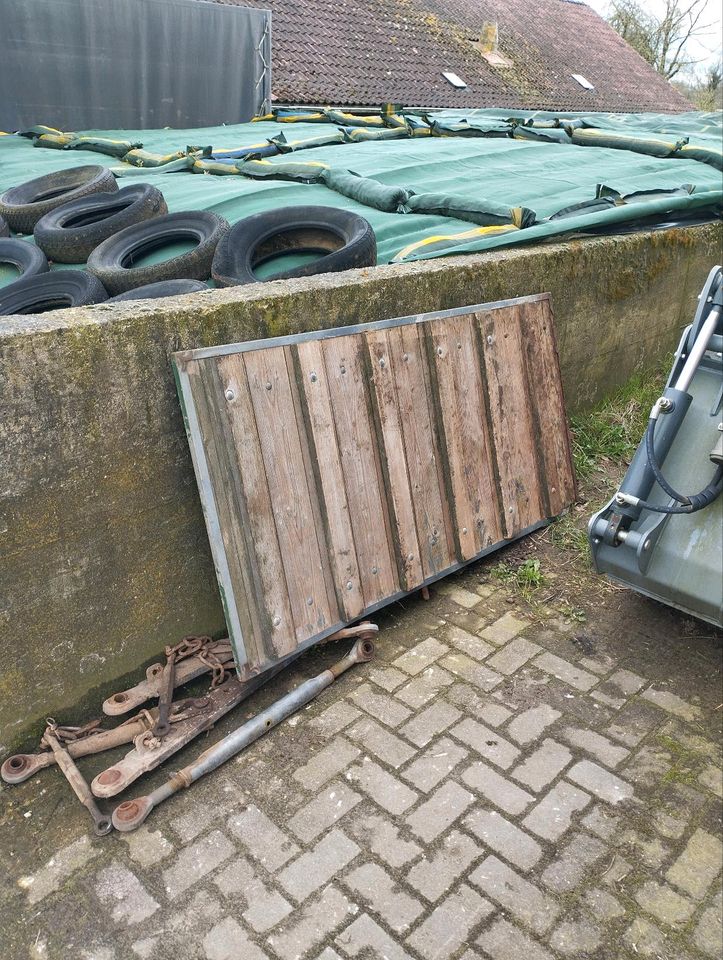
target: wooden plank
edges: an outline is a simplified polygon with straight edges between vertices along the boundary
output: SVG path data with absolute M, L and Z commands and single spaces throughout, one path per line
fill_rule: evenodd
M 256 419 L 251 399 L 243 355 L 237 354 L 218 359 L 218 369 L 227 419 L 231 429 L 229 460 L 233 457 L 236 470 L 230 470 L 216 489 L 223 489 L 231 475 L 237 477 L 240 487 L 237 499 L 240 513 L 239 522 L 252 541 L 248 562 L 258 579 L 255 591 L 265 613 L 261 640 L 256 645 L 255 657 L 258 663 L 265 663 L 274 656 L 283 657 L 295 649 L 296 639 L 280 547 L 274 522 L 273 509 L 261 451 Z
M 481 311 L 475 315 L 479 336 L 479 344 L 484 360 L 488 400 L 502 506 L 504 532 L 505 538 L 511 538 L 537 521 L 544 511 L 540 490 L 541 479 L 537 464 L 537 439 L 531 415 L 531 408 L 536 403 L 537 385 L 529 385 L 522 340 L 530 335 L 528 330 L 521 331 L 521 309 L 516 305 L 504 310 Z
M 392 532 L 401 587 L 408 592 L 420 585 L 424 579 L 411 489 L 396 384 L 396 370 L 390 347 L 390 339 L 387 330 L 374 330 L 363 336 L 367 345 L 372 388 L 371 393 L 379 443 L 380 457 L 392 526 Z
M 502 538 L 502 528 L 498 508 L 498 494 L 494 478 L 494 451 L 489 434 L 486 405 L 481 376 L 481 359 L 478 354 L 472 316 L 468 314 L 430 321 L 424 326 L 434 383 L 435 405 L 447 454 L 446 473 L 458 555 L 461 561 L 467 560 Z
M 365 608 L 370 606 L 399 591 L 398 575 L 390 535 L 386 499 L 384 495 L 376 441 L 369 408 L 368 386 L 363 354 L 364 342 L 360 334 L 321 341 L 348 503 Z
M 336 590 L 337 602 L 343 612 L 345 620 L 350 621 L 361 615 L 364 605 L 340 452 L 337 441 L 321 342 L 314 340 L 298 344 L 294 349 L 300 396 L 305 418 L 306 431 L 309 437 L 312 468 L 320 495 L 320 511 L 327 542 L 329 561 Z
M 435 576 L 455 562 L 453 540 L 448 532 L 451 527 L 449 511 L 445 511 L 444 486 L 434 421 L 430 405 L 426 369 L 426 355 L 416 324 L 408 324 L 388 330 L 389 349 L 392 357 L 406 462 L 424 578 Z
M 267 480 L 273 517 L 284 571 L 296 642 L 301 643 L 337 621 L 336 612 L 330 608 L 323 568 L 324 557 L 315 522 L 293 403 L 284 347 L 278 347 L 246 353 L 244 359 L 250 394 L 257 425 L 260 448 Z
M 526 333 L 521 344 L 527 369 L 528 382 L 533 386 L 535 401 L 531 410 L 531 417 L 537 442 L 543 506 L 545 517 L 556 517 L 577 498 L 568 422 L 566 414 L 550 299 L 546 298 L 540 301 L 520 305 L 521 322 Z

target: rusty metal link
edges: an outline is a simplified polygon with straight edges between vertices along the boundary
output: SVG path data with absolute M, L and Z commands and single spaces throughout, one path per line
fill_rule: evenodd
M 48 718 L 47 723 L 53 735 L 60 743 L 73 742 L 104 732 L 101 726 L 102 718 L 96 718 L 81 726 L 66 726 L 60 725 L 52 718 Z M 41 745 L 44 743 L 41 737 Z
M 219 644 L 209 636 L 203 636 L 189 635 L 174 646 L 167 646 L 164 651 L 167 658 L 175 654 L 175 663 L 192 656 L 196 656 L 202 663 L 208 667 L 212 675 L 210 688 L 214 689 L 226 680 L 231 674 L 222 661 L 210 648 Z

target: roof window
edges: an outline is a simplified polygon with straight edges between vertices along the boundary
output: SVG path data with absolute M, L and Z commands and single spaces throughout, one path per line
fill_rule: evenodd
M 467 83 L 463 80 L 456 74 L 452 72 L 447 72 L 443 71 L 442 75 L 452 86 L 456 88 L 461 89 L 467 88 Z
M 585 89 L 593 92 L 595 88 L 593 84 L 582 75 L 577 74 L 573 74 L 572 77 L 577 83 Z

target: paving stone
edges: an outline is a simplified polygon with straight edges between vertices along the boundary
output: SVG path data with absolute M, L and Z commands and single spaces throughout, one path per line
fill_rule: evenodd
M 411 896 L 379 865 L 372 863 L 366 863 L 353 870 L 345 879 L 346 885 L 376 913 L 380 915 L 385 922 L 395 933 L 400 934 L 407 930 L 423 912 L 424 908 L 419 900 Z
M 102 851 L 99 845 L 93 846 L 88 835 L 84 835 L 77 840 L 55 852 L 48 862 L 32 876 L 21 877 L 18 881 L 18 885 L 27 892 L 28 900 L 31 905 L 38 903 L 46 897 L 60 888 L 67 880 L 84 867 Z
M 626 699 L 618 694 L 616 688 L 613 687 L 606 681 L 590 692 L 590 696 L 602 704 L 614 710 L 620 710 L 627 703 Z
M 634 954 L 649 957 L 661 957 L 665 948 L 665 937 L 658 928 L 643 917 L 637 917 L 625 932 L 623 939 L 630 947 Z
M 473 609 L 479 603 L 481 598 L 478 594 L 461 587 L 454 587 L 444 591 L 447 597 L 455 603 L 466 609 Z
M 509 642 L 487 661 L 487 665 L 496 671 L 505 675 L 509 675 L 515 672 L 542 649 L 539 645 L 523 637 L 517 637 Z
M 630 755 L 630 751 L 612 742 L 596 732 L 575 727 L 567 727 L 562 732 L 562 737 L 570 744 L 590 754 L 607 766 L 615 768 Z
M 657 745 L 646 744 L 637 751 L 626 767 L 625 772 L 626 778 L 636 784 L 648 787 L 652 787 L 658 784 L 666 775 L 671 768 L 672 762 L 672 755 Z
M 668 871 L 666 875 L 667 880 L 696 899 L 703 899 L 709 888 L 720 872 L 723 864 L 723 845 L 719 839 L 701 829 L 696 829 L 682 853 Z
M 215 830 L 206 836 L 180 852 L 173 866 L 162 873 L 168 898 L 172 900 L 215 869 L 235 852 L 233 845 L 220 831 Z
M 466 884 L 461 884 L 457 890 L 444 899 L 414 932 L 408 938 L 406 942 L 426 960 L 450 960 L 469 938 L 470 931 L 480 922 L 493 912 L 494 907 Z
M 340 781 L 333 781 L 318 795 L 297 811 L 289 820 L 287 825 L 292 832 L 303 841 L 308 842 L 313 841 L 321 833 L 340 819 L 361 801 L 361 797 L 344 783 Z
M 588 830 L 604 840 L 610 840 L 614 834 L 618 827 L 619 817 L 598 803 L 581 821 Z
M 445 688 L 452 685 L 454 679 L 447 671 L 436 665 L 427 668 L 396 692 L 396 697 L 415 710 L 419 709 L 430 701 L 435 699 Z
M 142 867 L 152 866 L 173 853 L 174 847 L 158 830 L 152 831 L 143 823 L 138 829 L 128 833 L 119 833 L 119 837 L 127 844 L 130 858 Z
M 251 854 L 270 871 L 275 871 L 299 852 L 298 845 L 284 833 L 256 805 L 250 805 L 229 819 L 227 824 L 229 831 L 240 840 Z
M 317 889 L 325 884 L 361 852 L 359 847 L 341 831 L 335 828 L 318 842 L 315 847 L 304 853 L 277 874 L 277 880 L 289 894 L 298 901 L 302 901 Z
M 631 873 L 633 869 L 632 864 L 619 854 L 615 852 L 609 866 L 606 867 L 601 877 L 602 882 L 613 889 L 618 889 L 622 883 Z
M 484 950 L 484 955 L 492 960 L 538 960 L 553 960 L 552 956 L 546 949 L 504 918 L 499 918 L 478 937 L 477 944 Z
M 645 685 L 646 681 L 644 678 L 626 669 L 619 669 L 609 677 L 609 682 L 618 687 L 622 693 L 629 697 L 637 693 Z
M 619 840 L 621 844 L 627 844 L 630 848 L 629 855 L 634 861 L 638 861 L 645 865 L 657 871 L 670 856 L 670 849 L 657 837 L 652 837 L 638 832 L 633 829 L 626 829 L 620 835 Z
M 492 803 L 506 812 L 513 815 L 520 815 L 534 801 L 534 797 L 529 793 L 503 777 L 484 763 L 479 760 L 466 769 L 462 775 L 463 782 Z
M 434 703 L 407 722 L 398 732 L 420 748 L 425 746 L 436 736 L 445 730 L 462 715 L 458 709 L 443 701 L 439 701 Z
M 530 708 L 517 716 L 512 720 L 506 729 L 507 734 L 518 743 L 524 745 L 537 739 L 544 733 L 545 729 L 562 716 L 561 712 L 554 709 L 547 704 L 540 705 Z
M 339 700 L 331 705 L 318 716 L 309 721 L 310 726 L 316 729 L 322 736 L 331 737 L 339 733 L 360 715 L 360 711 L 344 700 Z
M 315 960 L 341 960 L 340 955 L 335 951 L 328 946 Z
M 354 906 L 335 886 L 329 886 L 323 892 L 320 898 L 297 911 L 289 921 L 268 937 L 267 942 L 283 960 L 298 960 L 330 937 L 355 910 Z
M 347 736 L 388 765 L 397 768 L 408 761 L 415 753 L 414 749 L 398 737 L 380 725 L 370 718 L 366 717 L 354 723 L 352 727 L 347 730 Z
M 408 675 L 395 667 L 387 666 L 382 667 L 378 666 L 374 666 L 368 673 L 369 678 L 376 684 L 384 689 L 388 692 L 392 692 L 404 683 L 408 681 Z
M 345 952 L 349 957 L 372 958 L 377 958 L 385 960 L 410 960 L 409 956 L 398 943 L 394 940 L 377 924 L 366 914 L 362 914 L 341 933 L 336 937 L 336 942 Z M 323 954 L 318 960 L 324 960 Z M 332 957 L 339 956 L 333 952 Z
M 592 954 L 600 945 L 602 941 L 600 928 L 587 917 L 574 920 L 565 920 L 554 930 L 550 938 L 550 943 L 553 948 L 563 955 L 578 958 Z
M 316 791 L 328 781 L 344 770 L 360 753 L 359 749 L 343 737 L 336 737 L 332 742 L 312 756 L 307 763 L 297 768 L 292 777 L 309 791 Z
M 525 761 L 512 771 L 511 776 L 538 792 L 558 776 L 574 759 L 571 753 L 566 747 L 547 737 L 535 752 L 528 756 Z
M 428 843 L 437 837 L 461 815 L 474 800 L 473 795 L 451 780 L 445 783 L 412 813 L 405 819 L 412 832 Z
M 693 941 L 700 950 L 708 956 L 719 959 L 723 940 L 723 901 L 720 892 L 710 907 L 703 911 L 693 933 Z
M 584 656 L 578 662 L 581 667 L 602 677 L 606 676 L 615 665 L 617 661 L 605 655 L 598 655 L 598 657 Z M 579 637 L 574 637 L 572 642 L 577 642 Z
M 481 632 L 482 638 L 489 641 L 497 646 L 504 645 L 515 637 L 530 625 L 528 621 L 519 618 L 512 613 L 508 612 L 503 615 L 483 630 Z
M 520 754 L 520 750 L 506 740 L 497 732 L 470 718 L 465 718 L 450 731 L 452 735 L 469 746 L 480 755 L 503 769 L 508 769 L 516 760 Z
M 216 793 L 211 793 L 208 780 L 199 784 L 200 790 L 192 807 L 173 819 L 170 825 L 184 845 L 196 839 L 210 828 L 218 825 L 219 819 L 236 810 L 239 805 L 239 793 L 238 784 L 231 785 L 231 781 L 227 781 L 220 796 Z M 267 772 L 267 765 L 265 761 L 260 761 L 255 765 L 253 773 L 249 771 L 251 783 L 255 781 L 262 771 Z
M 491 849 L 524 872 L 530 870 L 539 860 L 542 855 L 542 848 L 530 835 L 506 819 L 497 812 L 476 808 L 464 819 L 464 825 Z
M 358 842 L 369 849 L 373 854 L 383 860 L 393 868 L 401 868 L 417 857 L 422 851 L 420 846 L 413 841 L 402 837 L 400 829 L 388 819 L 377 814 L 366 814 L 352 819 L 347 829 Z
M 350 695 L 351 699 L 377 720 L 392 728 L 396 728 L 411 716 L 411 711 L 391 696 L 386 694 L 381 694 L 375 691 L 370 684 L 364 683 Z
M 368 796 L 392 815 L 400 815 L 412 806 L 419 795 L 368 758 L 364 757 L 361 763 L 355 765 L 347 771 L 346 778 L 353 783 L 357 784 Z
M 445 639 L 459 650 L 473 659 L 480 661 L 483 660 L 493 652 L 495 648 L 475 634 L 469 632 L 455 625 L 451 625 L 445 632 Z
M 494 856 L 490 856 L 471 873 L 470 880 L 480 888 L 485 894 L 498 903 L 508 912 L 538 935 L 544 934 L 552 925 L 560 912 L 561 907 L 539 888 L 522 877 Z
M 535 666 L 576 689 L 584 692 L 588 691 L 599 682 L 596 676 L 549 652 L 545 652 L 534 661 Z
M 606 852 L 607 848 L 599 839 L 584 833 L 580 833 L 567 843 L 558 856 L 544 871 L 541 878 L 542 883 L 548 888 L 559 894 L 565 894 L 577 889 L 583 880 L 587 872 Z
M 242 956 L 244 960 L 267 960 L 268 955 L 252 942 L 236 920 L 231 917 L 226 917 L 214 926 L 203 940 L 204 955 L 209 960 L 239 960 Z
M 669 887 L 654 881 L 647 881 L 635 892 L 635 899 L 642 908 L 662 922 L 669 925 L 681 924 L 688 920 L 695 908 L 695 904 L 686 898 L 682 897 Z
M 715 765 L 709 764 L 698 777 L 698 782 L 712 791 L 719 797 L 723 799 L 723 771 Z
M 663 836 L 669 839 L 680 839 L 686 831 L 688 820 L 672 816 L 667 810 L 661 809 L 654 812 L 652 823 L 655 829 Z
M 114 862 L 96 874 L 94 881 L 94 891 L 100 902 L 110 908 L 110 914 L 113 921 L 129 926 L 139 923 L 151 916 L 159 909 L 159 904 L 147 891 L 137 876 L 118 861 Z
M 458 652 L 452 652 L 440 660 L 440 665 L 466 681 L 487 692 L 502 682 L 502 676 L 491 670 L 483 664 L 477 663 L 465 654 Z
M 565 782 L 561 781 L 534 807 L 523 821 L 523 826 L 547 840 L 556 841 L 570 828 L 574 814 L 584 809 L 591 801 L 591 796 Z
M 481 707 L 477 715 L 477 719 L 492 726 L 496 727 L 506 722 L 513 715 L 512 711 L 501 705 L 496 703 L 488 703 Z
M 418 674 L 447 652 L 449 648 L 434 637 L 431 636 L 409 650 L 393 661 L 393 666 L 412 676 Z
M 426 793 L 436 786 L 462 761 L 468 757 L 468 752 L 445 736 L 434 743 L 402 772 L 401 776 L 416 787 Z
M 599 888 L 595 888 L 585 893 L 585 900 L 591 912 L 600 920 L 607 922 L 617 919 L 625 914 L 625 909 L 613 895 L 606 891 Z
M 605 769 L 590 761 L 585 760 L 577 763 L 566 773 L 566 777 L 604 801 L 613 804 L 632 798 L 634 791 L 630 785 Z
M 628 702 L 605 732 L 611 738 L 632 749 L 638 746 L 660 722 L 660 714 L 656 709 L 640 699 L 636 699 Z
M 699 708 L 688 703 L 676 695 L 667 690 L 656 690 L 651 686 L 642 692 L 641 696 L 646 700 L 665 711 L 686 721 L 692 722 L 700 718 L 701 712 Z
M 413 866 L 405 878 L 414 887 L 428 900 L 434 902 L 449 891 L 458 878 L 465 872 L 474 861 L 485 853 L 473 839 L 453 829 L 443 840 L 441 847 L 433 854 L 428 854 Z
M 225 896 L 233 901 L 236 908 L 242 910 L 243 919 L 258 933 L 265 933 L 286 917 L 292 911 L 292 907 L 280 893 L 266 884 L 259 878 L 250 862 L 244 857 L 235 860 L 222 870 L 214 879 L 214 883 Z

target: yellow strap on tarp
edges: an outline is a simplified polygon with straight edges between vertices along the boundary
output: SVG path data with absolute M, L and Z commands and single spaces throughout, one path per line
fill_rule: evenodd
M 477 238 L 488 236 L 494 236 L 517 231 L 519 227 L 512 225 L 501 225 L 480 227 L 454 234 L 434 235 L 408 245 L 395 255 L 390 262 L 394 263 L 405 259 L 418 250 L 436 244 L 449 245 L 453 246 L 460 243 Z

